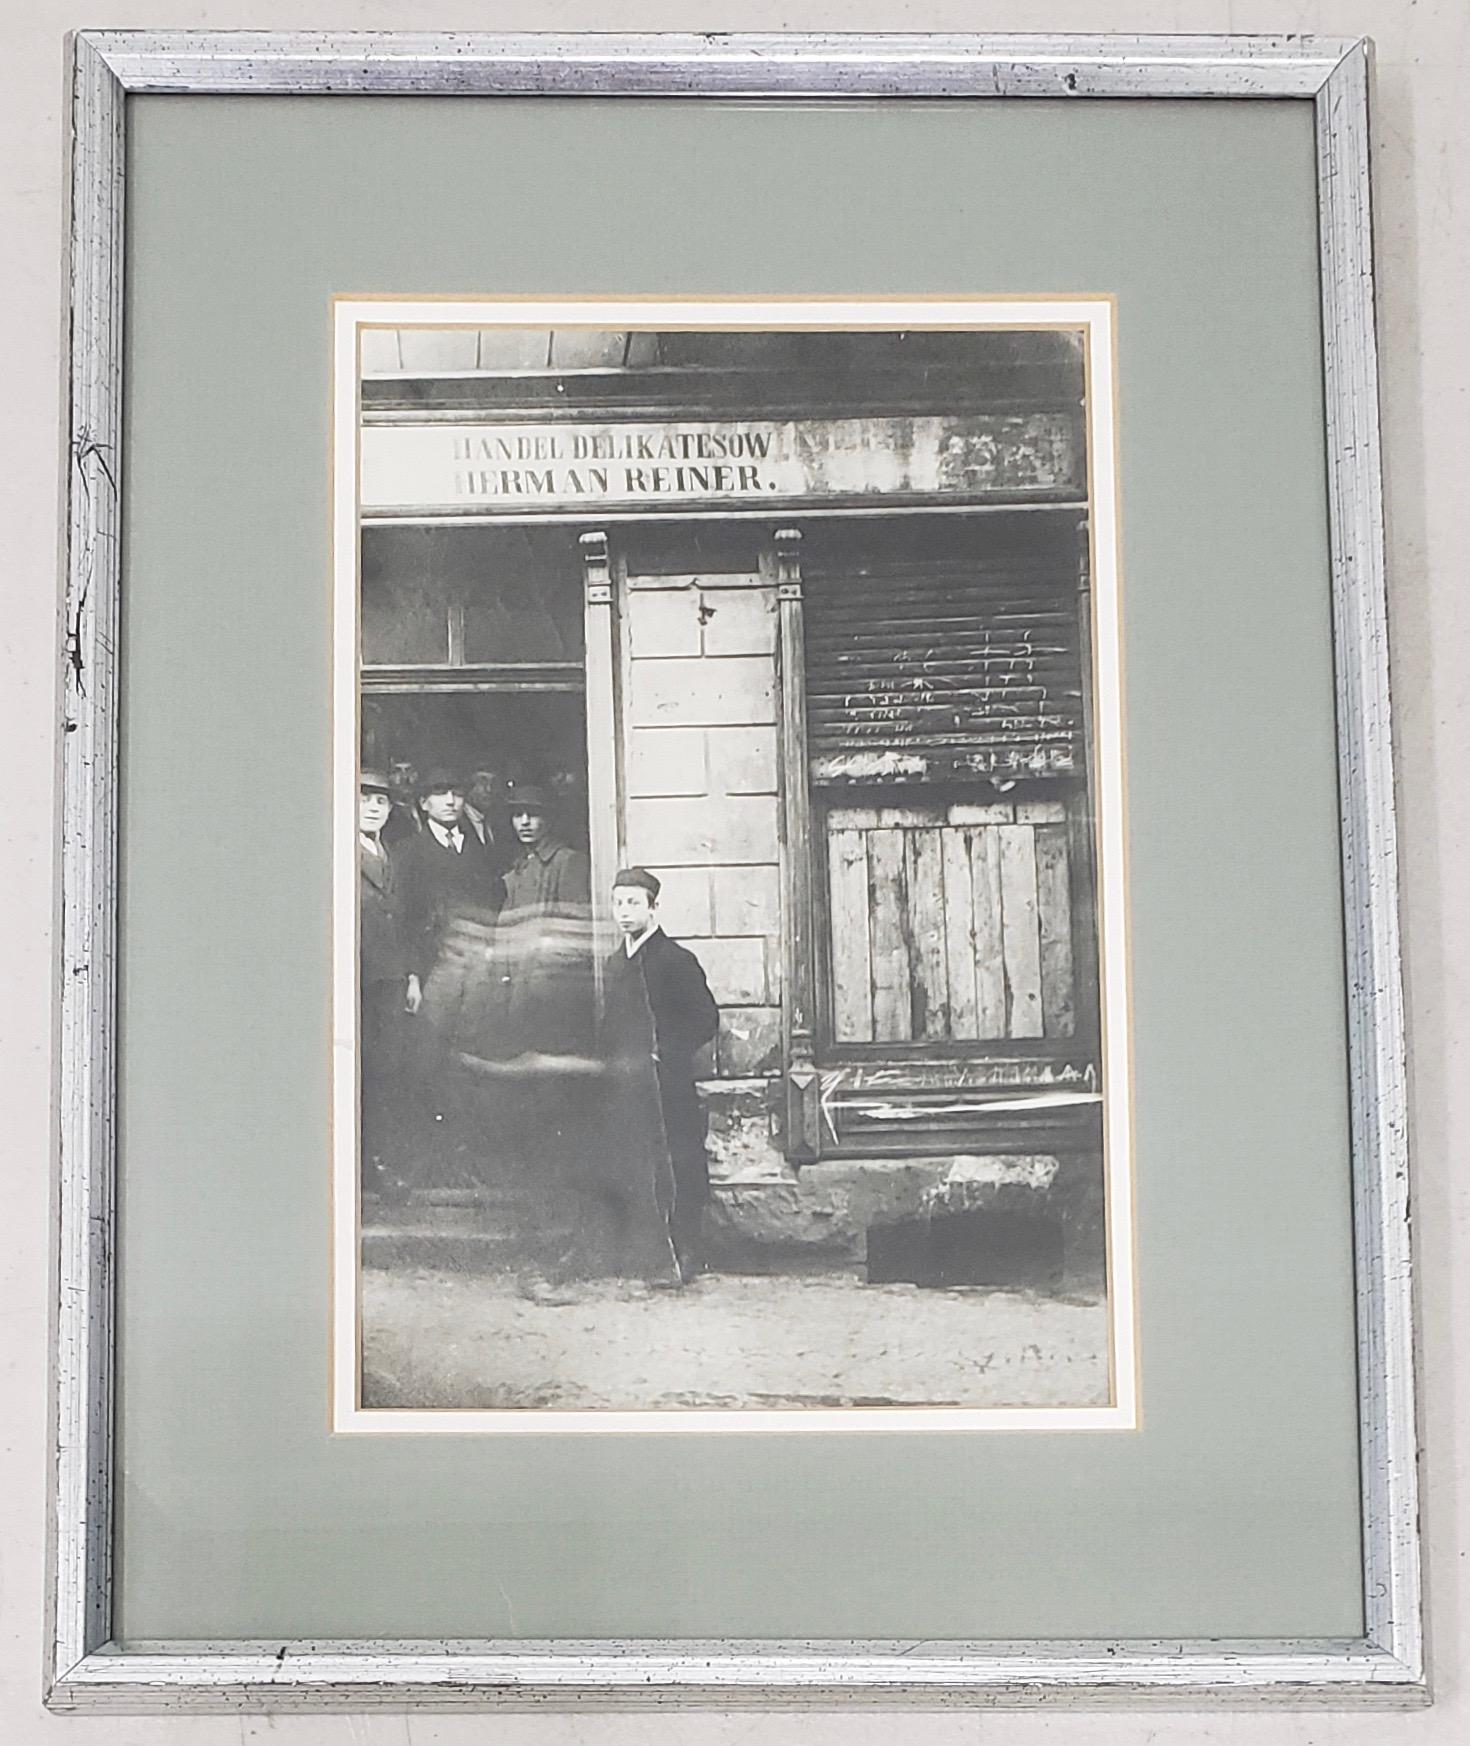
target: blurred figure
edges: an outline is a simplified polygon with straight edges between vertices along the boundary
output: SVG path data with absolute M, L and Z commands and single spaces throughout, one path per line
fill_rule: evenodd
M 506 785 L 498 771 L 486 762 L 471 772 L 466 789 L 464 815 L 470 827 L 495 859 L 497 871 L 503 874 L 514 859 L 513 839 L 506 804 Z
M 406 1017 L 418 1011 L 422 997 L 420 980 L 410 967 L 403 929 L 399 883 L 392 858 L 380 838 L 393 806 L 387 779 L 378 771 L 362 770 L 359 781 L 358 852 L 360 879 L 359 914 L 360 1067 L 361 1157 L 364 1189 L 391 1197 L 403 1192 Z
M 508 812 L 517 854 L 505 877 L 506 899 L 495 938 L 500 997 L 494 1037 L 507 1161 L 520 1182 L 526 1208 L 516 1235 L 521 1262 L 547 1286 L 604 1270 L 588 1215 L 597 1140 L 593 1115 L 599 1068 L 595 1055 L 594 961 L 591 945 L 590 867 L 586 855 L 565 843 L 553 826 L 551 796 L 536 784 L 518 783 L 510 789 Z
M 549 783 L 553 804 L 554 816 L 562 821 L 585 820 L 587 816 L 587 793 L 585 775 L 579 770 L 561 769 L 553 772 Z M 578 845 L 585 844 L 586 835 L 584 827 L 580 832 L 569 829 L 567 835 Z
M 697 956 L 664 934 L 656 914 L 661 882 L 647 869 L 635 867 L 618 871 L 612 890 L 612 909 L 623 939 L 604 967 L 604 1024 L 622 1052 L 646 1048 L 653 1062 L 672 1178 L 672 1204 L 668 1210 L 669 1231 L 681 1280 L 686 1281 L 704 1269 L 702 1227 L 709 1194 L 706 1114 L 695 1083 L 694 1057 L 718 1032 L 719 1012 Z
M 396 760 L 389 764 L 388 783 L 392 809 L 380 835 L 385 846 L 391 848 L 396 844 L 416 835 L 424 828 L 417 806 L 416 789 L 418 773 L 414 765 L 406 760 Z
M 536 784 L 515 784 L 510 791 L 509 814 L 518 852 L 505 877 L 505 903 L 501 918 L 497 954 L 505 996 L 506 1051 L 589 1055 L 592 1043 L 592 1011 L 590 866 L 587 854 L 568 845 L 554 829 L 550 794 Z

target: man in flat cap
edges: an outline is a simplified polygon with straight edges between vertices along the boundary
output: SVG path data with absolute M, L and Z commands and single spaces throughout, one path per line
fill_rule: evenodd
M 506 1050 L 511 1053 L 574 1054 L 590 1049 L 591 981 L 590 865 L 586 853 L 569 845 L 556 829 L 551 794 L 537 783 L 516 783 L 509 787 L 507 806 L 517 854 L 505 875 L 506 900 L 500 919 L 498 958 L 505 996 Z
M 360 773 L 358 814 L 360 1051 L 361 1073 L 361 1158 L 364 1189 L 395 1196 L 403 1187 L 405 1027 L 407 1015 L 417 1012 L 421 999 L 420 979 L 411 969 L 403 931 L 400 885 L 393 860 L 380 838 L 393 806 L 389 781 L 381 772 L 365 769 Z
M 518 850 L 506 878 L 508 911 L 585 914 L 590 905 L 590 869 L 587 854 L 568 845 L 556 829 L 552 797 L 548 788 L 536 783 L 511 783 L 508 787 L 507 807 Z
M 538 784 L 523 781 L 507 785 L 504 809 L 515 843 L 515 857 L 505 874 L 506 902 L 500 914 L 495 943 L 496 1015 L 492 1048 L 498 1076 L 501 1141 L 508 1175 L 522 1207 L 516 1238 L 520 1264 L 540 1270 L 548 1283 L 577 1278 L 589 1270 L 582 1211 L 590 1138 L 586 1093 L 595 1069 L 594 981 L 588 856 L 565 841 L 555 827 L 552 796 Z
M 645 1049 L 651 1053 L 672 1174 L 672 1204 L 669 1210 L 669 1231 L 681 1280 L 687 1281 L 703 1268 L 702 1225 L 709 1192 L 706 1114 L 695 1084 L 694 1057 L 718 1031 L 719 1013 L 700 963 L 694 953 L 665 934 L 658 920 L 659 878 L 643 867 L 630 867 L 617 872 L 611 894 L 613 913 L 623 939 L 606 964 L 604 983 L 604 1022 L 620 1050 Z

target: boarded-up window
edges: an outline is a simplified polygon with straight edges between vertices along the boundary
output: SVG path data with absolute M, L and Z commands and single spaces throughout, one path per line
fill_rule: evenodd
M 827 891 L 830 925 L 830 1031 L 833 1044 L 950 1043 L 1070 1037 L 1076 1026 L 1067 800 L 1051 799 L 975 804 L 917 798 L 908 804 L 833 805 L 826 811 Z

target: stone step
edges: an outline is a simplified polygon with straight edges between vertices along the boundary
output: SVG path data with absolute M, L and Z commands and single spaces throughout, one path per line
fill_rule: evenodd
M 938 1286 L 960 1284 L 1098 1294 L 1104 1286 L 1104 1222 L 1100 1159 L 1023 1157 L 830 1160 L 807 1166 L 790 1179 L 714 1183 L 705 1230 L 710 1264 L 723 1271 L 754 1274 L 801 1273 L 856 1266 L 877 1279 Z M 364 1209 L 363 1251 L 365 1266 L 442 1268 L 470 1272 L 513 1266 L 524 1253 L 517 1236 L 535 1216 L 534 1199 L 502 1192 L 471 1198 L 461 1191 L 440 1191 L 397 1206 L 368 1200 Z
M 406 1222 L 402 1224 L 381 1223 L 363 1226 L 361 1248 L 364 1267 L 396 1270 L 418 1268 L 429 1270 L 471 1273 L 493 1272 L 515 1266 L 521 1247 L 510 1233 L 476 1228 L 467 1222 L 457 1227 L 449 1224 L 433 1225 Z

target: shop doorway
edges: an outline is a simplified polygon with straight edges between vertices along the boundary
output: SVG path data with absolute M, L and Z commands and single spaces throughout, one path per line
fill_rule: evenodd
M 532 783 L 553 793 L 558 834 L 575 847 L 586 848 L 588 831 L 582 567 L 574 529 L 372 524 L 363 528 L 361 556 L 361 754 L 364 765 L 385 771 L 410 822 L 414 782 L 432 769 L 445 769 L 503 803 L 509 783 Z
M 554 822 L 561 838 L 576 848 L 587 848 L 587 754 L 584 699 L 580 691 L 532 691 L 508 689 L 445 692 L 434 690 L 371 690 L 365 685 L 361 713 L 362 764 L 387 773 L 397 800 L 409 804 L 418 779 L 437 767 L 454 772 L 475 797 L 491 798 L 497 814 L 491 823 L 497 834 L 508 821 L 504 815 L 509 785 L 530 783 L 551 791 L 556 806 Z

